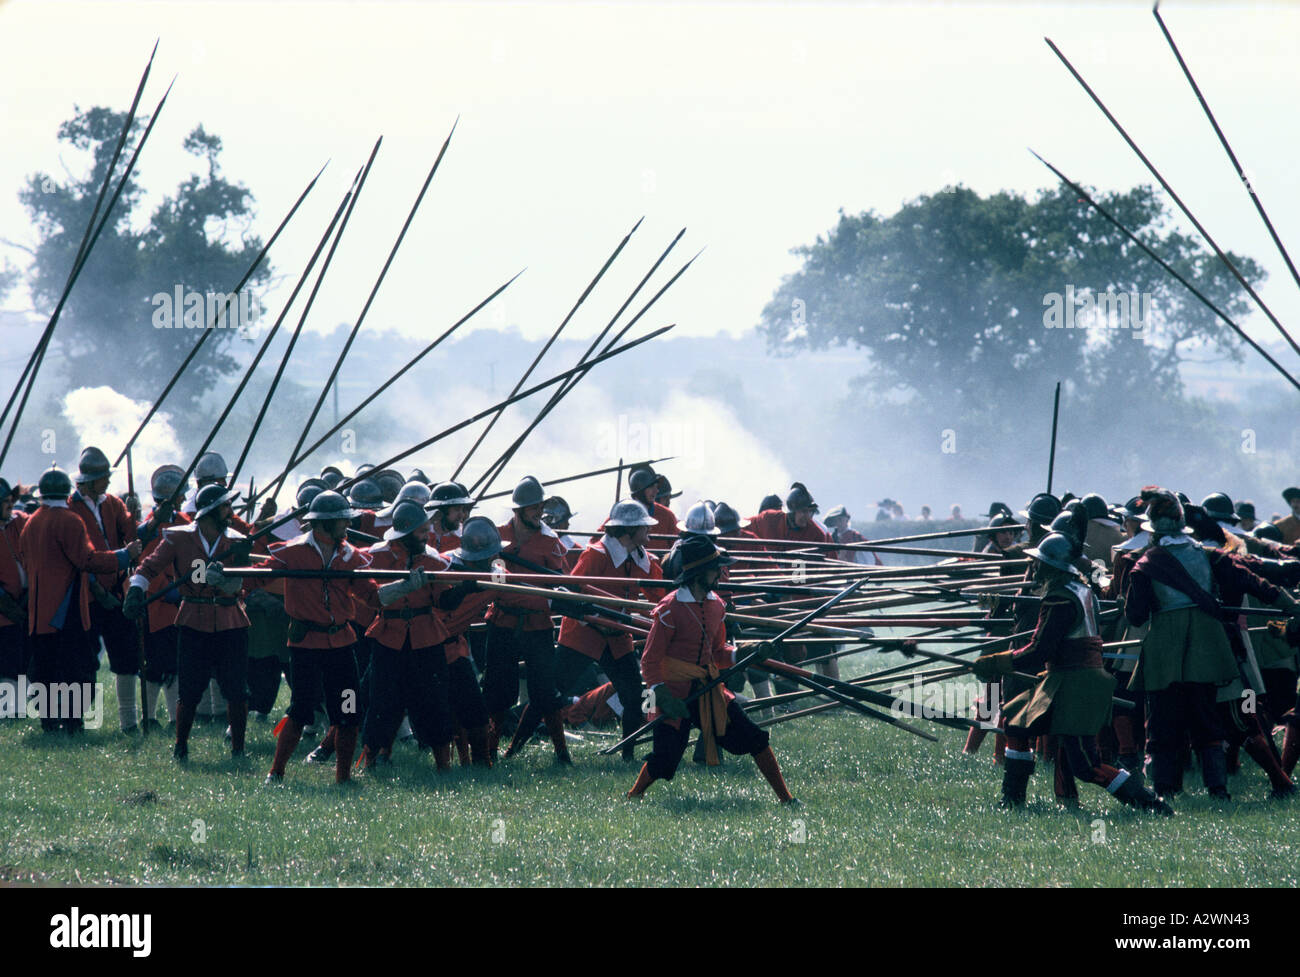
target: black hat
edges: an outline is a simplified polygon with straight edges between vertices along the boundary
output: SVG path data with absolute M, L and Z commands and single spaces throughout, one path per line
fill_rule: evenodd
M 1235 504 L 1235 513 L 1240 520 L 1248 519 L 1253 520 L 1257 518 L 1254 504 L 1249 501 L 1240 501 Z
M 683 584 L 713 568 L 729 565 L 735 562 L 725 551 L 717 546 L 711 537 L 702 535 L 692 535 L 676 543 L 673 548 L 679 557 L 678 570 L 675 580 L 678 584 Z

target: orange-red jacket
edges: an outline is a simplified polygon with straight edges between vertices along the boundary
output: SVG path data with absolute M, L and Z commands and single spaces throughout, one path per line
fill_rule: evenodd
M 776 509 L 765 511 L 752 518 L 748 530 L 760 539 L 791 540 L 804 542 L 827 543 L 834 542 L 829 534 L 815 519 L 810 519 L 806 527 L 798 529 L 791 526 L 786 513 L 782 510 Z
M 80 517 L 85 525 L 93 547 L 97 550 L 113 551 L 123 547 L 137 538 L 137 529 L 122 499 L 107 493 L 100 502 L 99 514 L 103 521 L 102 531 L 88 500 L 75 490 L 68 500 L 68 508 Z M 117 590 L 117 575 L 113 573 L 96 574 L 96 582 L 110 592 Z
M 721 671 L 733 664 L 731 645 L 727 644 L 723 602 L 713 591 L 708 594 L 703 603 L 697 602 L 687 587 L 680 588 L 664 597 L 652 614 L 652 624 L 642 656 L 641 669 L 645 686 L 649 689 L 664 682 L 673 696 L 683 699 L 690 693 L 690 681 L 666 681 L 663 666 L 664 658 L 675 658 L 706 669 L 713 664 Z M 722 685 L 723 695 L 729 702 L 734 696 Z M 680 724 L 680 720 L 666 719 L 676 729 Z
M 28 517 L 26 513 L 15 511 L 8 522 L 0 530 L 0 585 L 11 598 L 18 600 L 25 588 L 25 572 L 19 560 L 19 545 L 22 529 Z M 9 626 L 16 623 L 0 614 L 0 628 Z
M 625 553 L 620 564 L 616 565 L 607 545 L 607 536 L 594 540 L 584 549 L 572 574 L 579 576 L 608 577 L 627 577 L 630 582 L 626 585 L 601 585 L 596 589 L 601 593 L 628 599 L 641 599 L 643 592 L 635 580 L 663 578 L 662 566 L 655 557 L 645 553 L 648 568 L 644 569 L 635 562 L 632 554 Z M 613 658 L 618 659 L 634 651 L 632 635 L 625 633 L 605 634 L 580 621 L 565 617 L 560 626 L 558 644 L 599 660 L 608 644 Z
M 447 641 L 448 633 L 434 603 L 433 581 L 430 577 L 430 584 L 384 607 L 378 599 L 378 586 L 374 592 L 372 608 L 376 613 L 366 632 L 367 636 L 390 649 L 401 650 L 409 633 L 411 649 L 429 648 Z M 373 569 L 409 570 L 418 565 L 430 573 L 446 569 L 448 562 L 429 546 L 422 553 L 413 555 L 397 540 L 372 545 L 365 552 Z M 376 581 L 379 586 L 393 581 Z
M 490 625 L 512 629 L 522 622 L 522 629 L 528 631 L 548 630 L 552 627 L 548 599 L 540 596 L 498 592 L 486 619 Z M 515 542 L 515 526 L 513 519 L 498 528 L 503 546 L 503 554 L 513 554 L 553 571 L 564 572 L 563 547 L 554 531 L 544 524 L 521 545 Z M 505 559 L 507 573 L 536 573 Z
M 177 527 L 164 529 L 161 540 L 148 558 L 141 563 L 131 581 L 131 585 L 154 589 L 153 582 L 158 578 L 177 581 L 181 599 L 175 622 L 177 626 L 208 633 L 249 627 L 249 620 L 237 595 L 224 594 L 214 586 L 196 581 L 198 565 L 216 561 L 229 564 L 232 548 L 245 536 L 232 528 L 225 529 L 210 553 L 197 523 L 188 522 Z
M 19 559 L 28 576 L 29 634 L 52 634 L 64 627 L 74 585 L 80 579 L 78 611 L 83 629 L 90 628 L 88 574 L 114 574 L 127 568 L 129 561 L 126 550 L 106 551 L 94 549 L 82 519 L 64 505 L 43 505 L 26 520 L 20 536 Z
M 161 598 L 147 605 L 149 632 L 153 633 L 175 624 L 179 611 L 179 604 L 173 604 Z M 191 521 L 190 515 L 173 510 L 171 519 L 160 527 L 158 531 L 143 548 L 141 556 L 142 563 L 157 549 L 163 538 L 163 533 L 168 529 L 188 525 Z M 168 588 L 175 582 L 176 578 L 171 568 L 167 568 L 149 581 L 147 596 L 151 596 Z M 154 518 L 156 511 L 151 512 L 146 522 Z
M 368 604 L 373 597 L 374 582 L 364 578 L 310 579 L 283 578 L 286 612 L 291 620 L 288 646 L 307 649 L 344 648 L 356 641 L 356 633 L 348 622 L 357 618 L 357 602 Z M 344 541 L 335 549 L 327 566 L 313 543 L 311 533 L 305 533 L 273 550 L 266 559 L 259 561 L 257 565 L 280 569 L 313 570 L 357 570 L 367 568 L 369 561 L 366 554 Z M 301 621 L 331 630 L 310 629 L 300 640 L 292 639 L 293 621 Z

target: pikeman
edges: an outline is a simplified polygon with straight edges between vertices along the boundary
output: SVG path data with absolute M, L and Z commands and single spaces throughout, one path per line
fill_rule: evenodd
M 567 535 L 572 517 L 576 514 L 570 508 L 566 500 L 559 496 L 552 496 L 543 502 L 543 521 L 558 534 L 565 551 L 564 559 L 566 572 L 572 572 L 584 548 L 572 537 Z
M 368 477 L 359 480 L 350 487 L 347 499 L 354 514 L 352 518 L 355 522 L 351 527 L 366 535 L 379 536 L 376 527 L 376 513 L 384 504 L 383 495 L 377 483 Z
M 249 621 L 239 596 L 241 580 L 221 574 L 221 562 L 245 552 L 244 535 L 231 527 L 232 504 L 239 494 L 212 483 L 197 492 L 194 522 L 164 530 L 162 539 L 132 577 L 124 608 L 127 617 L 136 620 L 144 613 L 147 593 L 156 577 L 178 581 L 182 601 L 176 619 L 178 674 L 178 698 L 173 756 L 182 763 L 188 759 L 188 741 L 199 703 L 213 676 L 227 705 L 232 757 L 243 757 L 247 719 L 247 654 Z
M 765 550 L 755 534 L 749 530 L 750 520 L 741 518 L 738 511 L 725 502 L 718 502 L 713 511 L 715 524 L 719 532 L 715 543 L 726 548 L 734 561 L 732 565 L 722 568 L 721 579 L 725 581 L 730 572 L 743 570 L 756 565 L 748 562 L 735 554 L 747 552 L 760 553 Z M 756 698 L 766 698 L 772 695 L 771 675 L 762 669 L 747 669 L 745 673 L 728 682 L 733 692 L 741 692 L 747 679 Z M 724 596 L 728 612 L 745 604 L 762 602 L 754 595 L 745 596 L 731 591 Z M 738 627 L 728 620 L 728 636 L 732 638 Z M 765 709 L 762 714 L 770 716 L 771 709 Z M 775 504 L 780 505 L 779 498 Z
M 26 573 L 19 558 L 19 542 L 22 530 L 28 515 L 14 509 L 15 493 L 8 481 L 0 477 L 0 684 L 12 686 L 16 697 L 16 679 L 28 672 L 27 614 L 24 597 L 27 581 Z
M 662 494 L 659 476 L 648 465 L 631 470 L 628 480 L 630 497 L 643 505 L 655 520 L 655 524 L 652 528 L 652 534 L 659 535 L 672 536 L 676 534 L 677 518 L 667 506 L 658 501 Z
M 136 539 L 113 551 L 95 549 L 83 520 L 71 511 L 67 501 L 74 488 L 66 472 L 53 467 L 42 475 L 38 487 L 41 507 L 25 521 L 19 540 L 19 560 L 28 577 L 28 631 L 31 638 L 33 679 L 49 691 L 57 683 L 74 683 L 79 690 L 89 688 L 97 669 L 97 650 L 90 642 L 91 630 L 89 574 L 114 574 L 122 572 L 140 555 L 141 545 Z M 74 696 L 68 715 L 54 716 L 54 700 L 50 696 L 41 717 L 42 729 L 53 732 L 62 726 L 71 735 L 84 729 L 80 696 Z
M 405 711 L 419 740 L 433 749 L 438 770 L 450 768 L 450 742 L 453 731 L 449 714 L 447 661 L 444 646 L 448 636 L 443 620 L 435 611 L 432 576 L 424 576 L 446 568 L 448 561 L 427 545 L 429 516 L 422 501 L 409 497 L 392 505 L 390 527 L 385 530 L 383 542 L 369 546 L 365 552 L 373 569 L 408 571 L 408 579 L 379 585 L 375 594 L 378 612 L 365 635 L 370 644 L 370 695 L 362 737 L 362 767 L 370 769 L 381 753 L 389 751 Z
M 92 649 L 96 650 L 101 638 L 115 679 L 120 725 L 123 734 L 138 732 L 137 705 L 137 683 L 142 664 L 137 633 L 121 613 L 122 577 L 120 573 L 105 573 L 88 577 L 87 582 L 94 601 L 90 606 Z M 82 451 L 75 480 L 77 487 L 68 500 L 68 508 L 82 519 L 92 543 L 96 550 L 111 551 L 119 549 L 137 538 L 137 528 L 122 500 L 107 492 L 113 469 L 108 458 L 99 448 L 91 446 Z
M 196 510 L 197 492 L 209 485 L 218 485 L 224 488 L 229 488 L 230 471 L 222 455 L 216 452 L 208 451 L 201 456 L 194 469 L 195 493 L 187 498 L 183 505 L 183 511 L 192 517 Z M 242 534 L 249 535 L 253 533 L 254 529 L 273 518 L 278 508 L 272 497 L 268 496 L 264 501 L 259 511 L 254 524 L 250 524 L 236 514 L 232 514 L 230 526 Z M 259 550 L 261 543 L 260 539 L 254 551 Z
M 1098 628 L 1100 608 L 1090 587 L 1080 578 L 1074 566 L 1075 544 L 1065 536 L 1050 533 L 1037 547 L 1026 551 L 1034 560 L 1035 579 L 1041 599 L 1035 633 L 1025 648 L 980 656 L 973 667 L 977 677 L 988 682 L 1014 671 L 1043 674 L 1036 685 L 1002 707 L 1008 739 L 1002 787 L 1003 806 L 1022 806 L 1035 764 L 1031 746 L 1034 738 L 1048 732 L 1057 738 L 1056 775 L 1098 785 L 1122 803 L 1170 815 L 1174 811 L 1141 783 L 1141 776 L 1100 762 L 1095 735 L 1110 720 L 1115 679 L 1103 668 L 1102 643 Z M 1072 798 L 1075 791 L 1057 791 L 1057 795 Z
M 1216 690 L 1238 678 L 1238 667 L 1223 626 L 1220 604 L 1212 593 L 1220 588 L 1254 595 L 1268 604 L 1281 598 L 1285 607 L 1295 611 L 1294 600 L 1221 550 L 1201 548 L 1192 540 L 1181 503 L 1173 493 L 1151 485 L 1140 493 L 1148 516 L 1142 527 L 1152 534 L 1153 542 L 1128 574 L 1124 611 L 1128 620 L 1137 626 L 1151 620 L 1128 687 L 1145 692 L 1151 780 L 1161 797 L 1181 791 L 1182 769 L 1177 752 L 1188 734 L 1200 757 L 1204 782 L 1211 796 L 1227 799 L 1227 764 L 1223 746 L 1224 732 L 1216 706 Z
M 641 709 L 641 677 L 634 651 L 632 634 L 601 629 L 566 615 L 561 623 L 555 659 L 555 685 L 562 696 L 570 697 L 586 689 L 577 683 L 592 664 L 598 665 L 612 683 L 621 705 L 624 736 L 629 736 L 643 725 Z M 604 536 L 593 540 L 583 551 L 571 573 L 576 576 L 628 578 L 629 584 L 600 589 L 600 593 L 630 599 L 642 599 L 644 595 L 636 580 L 664 578 L 658 560 L 646 551 L 645 546 L 654 520 L 641 503 L 630 499 L 617 503 L 606 522 Z M 526 744 L 537 724 L 537 712 L 530 707 L 525 709 L 506 757 L 512 757 Z M 625 761 L 633 760 L 633 746 L 623 747 L 622 756 Z
M 483 679 L 483 695 L 490 715 L 489 752 L 494 760 L 508 711 L 519 699 L 519 661 L 524 661 L 530 708 L 539 710 L 554 745 L 557 761 L 563 765 L 571 764 L 560 710 L 563 704 L 555 685 L 555 647 L 550 608 L 547 598 L 511 593 L 498 593 L 487 616 L 486 662 Z M 515 556 L 548 572 L 563 572 L 563 549 L 556 534 L 540 520 L 545 492 L 538 479 L 526 475 L 512 492 L 513 518 L 499 528 L 506 564 L 517 572 L 538 572 L 523 564 L 511 564 L 509 557 Z
M 866 542 L 868 538 L 852 528 L 851 515 L 843 505 L 832 508 L 826 515 L 823 523 L 830 532 L 834 542 L 848 544 Z M 882 565 L 878 555 L 862 550 L 842 550 L 835 553 L 836 557 L 843 561 L 869 565 Z
M 492 766 L 488 748 L 488 713 L 472 664 L 466 634 L 471 624 L 481 621 L 493 595 L 472 579 L 452 582 L 442 578 L 435 583 L 434 593 L 448 636 L 445 646 L 448 668 L 448 692 L 452 711 L 458 726 L 456 739 L 461 765 Z M 465 522 L 459 548 L 447 554 L 449 561 L 447 571 L 485 573 L 492 569 L 492 562 L 502 549 L 499 532 L 488 517 L 472 517 Z
M 176 628 L 180 599 L 176 576 L 169 567 L 150 580 L 147 596 L 168 590 L 167 595 L 147 605 L 147 621 L 136 624 L 143 627 L 145 689 L 145 699 L 142 710 L 143 722 L 150 728 L 159 727 L 155 717 L 158 698 L 162 693 L 170 721 L 174 723 L 178 717 L 178 636 Z M 161 544 L 165 530 L 190 524 L 190 517 L 171 506 L 171 500 L 186 495 L 180 481 L 185 471 L 176 465 L 162 465 L 152 475 L 149 483 L 155 506 L 138 533 L 144 546 L 141 558 L 146 560 Z
M 683 756 L 692 728 L 700 728 L 709 764 L 718 765 L 717 746 L 735 755 L 751 755 L 782 803 L 795 803 L 769 744 L 769 734 L 748 718 L 724 684 L 718 684 L 689 704 L 685 700 L 733 663 L 733 651 L 726 639 L 723 601 L 713 592 L 722 568 L 732 559 L 707 536 L 693 536 L 681 541 L 682 568 L 675 580 L 679 588 L 665 596 L 655 608 L 641 663 L 644 685 L 650 690 L 651 718 L 664 717 L 653 729 L 653 747 L 627 797 L 641 797 L 655 780 L 672 780 Z
M 750 528 L 759 539 L 788 540 L 817 543 L 833 543 L 830 533 L 813 518 L 819 509 L 805 485 L 795 481 L 786 495 L 784 512 L 778 509 L 766 510 L 751 519 Z M 781 646 L 782 657 L 787 663 L 796 664 L 808 656 L 808 646 L 799 643 L 783 642 Z M 832 658 L 817 664 L 818 671 L 831 678 L 839 678 L 838 661 Z M 786 678 L 773 677 L 778 692 L 794 692 L 800 687 Z M 774 555 L 780 555 L 784 550 L 777 549 Z
M 1144 752 L 1144 724 L 1145 701 L 1141 693 L 1127 688 L 1138 658 L 1136 654 L 1126 651 L 1107 662 L 1108 670 L 1117 677 L 1116 697 L 1132 703 L 1132 711 L 1116 710 L 1113 714 L 1111 726 L 1117 763 L 1131 772 L 1141 771 Z M 1119 514 L 1126 539 L 1112 548 L 1111 557 L 1112 574 L 1102 590 L 1101 599 L 1113 601 L 1124 597 L 1127 585 L 1127 576 L 1151 542 L 1150 534 L 1141 527 L 1145 517 L 1143 500 L 1136 496 L 1127 500 Z M 1118 641 L 1139 640 L 1145 636 L 1149 625 L 1134 626 L 1121 614 L 1111 630 L 1111 637 Z
M 285 767 L 322 697 L 334 733 L 336 783 L 348 782 L 361 718 L 359 708 L 360 686 L 355 649 L 357 637 L 350 622 L 356 615 L 356 601 L 370 602 L 375 584 L 362 577 L 319 579 L 285 577 L 285 609 L 289 617 L 288 639 L 293 677 L 289 712 L 277 727 L 277 746 L 266 784 L 283 783 Z M 345 541 L 349 522 L 358 516 L 341 494 L 328 489 L 317 494 L 304 518 L 311 530 L 275 550 L 258 565 L 275 569 L 357 571 L 368 566 L 368 557 Z
M 438 484 L 433 490 L 427 508 L 434 514 L 430 526 L 430 543 L 440 552 L 446 553 L 456 549 L 461 545 L 460 536 L 462 526 L 469 517 L 475 503 L 465 487 L 459 483 L 450 481 Z

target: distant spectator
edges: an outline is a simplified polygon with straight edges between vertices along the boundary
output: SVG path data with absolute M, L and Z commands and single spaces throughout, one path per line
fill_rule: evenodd
M 875 519 L 878 521 L 885 521 L 893 518 L 893 507 L 896 503 L 891 499 L 887 497 L 877 503 L 878 509 Z
M 951 508 L 950 520 L 955 521 L 961 521 L 963 518 L 960 506 L 958 504 L 954 504 Z
M 924 521 L 932 521 L 932 509 L 927 505 L 923 505 L 920 510 L 920 519 Z
M 891 507 L 891 512 L 894 519 L 899 520 L 904 520 L 906 517 L 903 508 L 900 503 L 894 502 Z
M 1239 520 L 1239 524 L 1244 532 L 1251 532 L 1258 524 L 1255 507 L 1252 501 L 1248 500 L 1236 502 L 1235 510 Z

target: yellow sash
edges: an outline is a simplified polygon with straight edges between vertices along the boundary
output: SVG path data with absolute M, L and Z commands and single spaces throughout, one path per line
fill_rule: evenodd
M 707 762 L 711 767 L 720 764 L 717 748 L 717 738 L 725 734 L 727 727 L 727 704 L 722 685 L 718 684 L 701 698 L 699 713 L 702 739 L 705 745 Z M 667 680 L 676 681 L 712 680 L 718 676 L 719 670 L 712 662 L 705 668 L 676 658 L 666 657 L 664 661 L 664 673 Z

